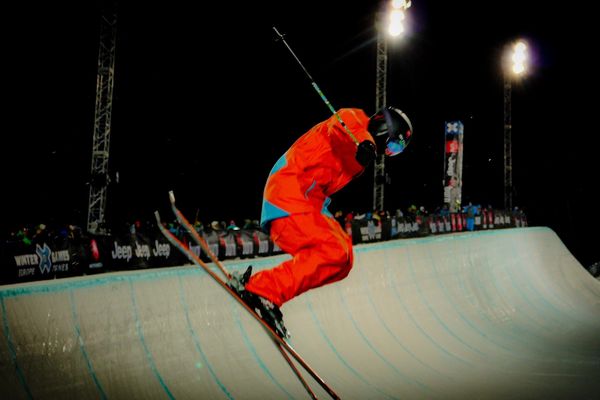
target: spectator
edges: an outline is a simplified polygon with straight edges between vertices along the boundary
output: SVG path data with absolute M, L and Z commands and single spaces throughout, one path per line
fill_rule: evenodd
M 343 227 L 344 225 L 344 218 L 343 213 L 341 210 L 337 210 L 334 216 L 334 217 L 337 222 Z
M 469 204 L 465 207 L 466 219 L 466 227 L 468 231 L 473 231 L 475 226 L 475 221 L 476 209 L 470 201 Z
M 36 226 L 36 230 L 32 238 L 32 242 L 37 244 L 41 244 L 47 241 L 48 241 L 48 233 L 47 228 L 45 224 L 40 224 Z
M 16 236 L 19 241 L 26 245 L 31 245 L 32 243 L 31 239 L 28 236 L 29 231 L 28 228 L 25 227 L 18 231 Z
M 236 224 L 234 220 L 230 220 L 230 222 L 226 229 L 229 231 L 236 231 L 241 229 L 236 225 Z

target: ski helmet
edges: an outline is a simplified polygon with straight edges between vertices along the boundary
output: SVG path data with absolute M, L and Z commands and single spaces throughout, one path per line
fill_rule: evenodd
M 374 138 L 379 152 L 385 149 L 385 154 L 389 156 L 394 156 L 403 152 L 411 140 L 413 131 L 411 122 L 406 114 L 397 108 L 386 106 L 371 117 L 368 126 L 368 130 Z

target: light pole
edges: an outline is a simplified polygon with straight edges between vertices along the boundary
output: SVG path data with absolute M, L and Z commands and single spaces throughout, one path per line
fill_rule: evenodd
M 527 57 L 527 46 L 524 41 L 520 40 L 511 44 L 507 52 L 504 56 L 503 68 L 504 94 L 504 208 L 512 211 L 513 203 L 512 163 L 512 118 L 511 114 L 512 90 L 512 82 L 514 78 L 522 76 L 526 71 Z
M 377 14 L 376 18 L 377 48 L 376 71 L 376 89 L 375 110 L 379 112 L 387 103 L 387 80 L 388 58 L 388 35 L 395 37 L 401 35 L 404 31 L 405 10 L 411 6 L 411 0 L 388 0 L 387 4 L 384 11 Z M 374 175 L 373 210 L 384 210 L 384 190 L 386 181 L 385 170 L 385 156 L 382 154 L 375 159 L 374 166 Z

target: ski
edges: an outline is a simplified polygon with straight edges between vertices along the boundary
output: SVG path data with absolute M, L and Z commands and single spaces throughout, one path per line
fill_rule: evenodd
M 231 279 L 231 275 L 218 258 L 210 249 L 210 247 L 206 241 L 198 233 L 179 209 L 175 206 L 175 197 L 173 191 L 169 191 L 169 197 L 172 210 L 178 222 L 188 233 L 196 243 L 201 247 L 220 270 L 226 278 L 227 280 Z M 301 383 L 312 399 L 318 399 L 314 393 L 283 347 L 278 341 L 274 339 L 274 342 L 282 355 Z M 190 249 L 185 249 L 186 254 Z M 242 300 L 236 295 L 236 299 Z M 181 250 L 181 246 L 177 248 Z M 204 268 L 201 264 L 200 266 Z M 252 310 L 254 315 L 254 310 Z
M 298 362 L 333 399 L 339 399 L 339 397 L 333 390 L 308 364 L 294 349 L 285 339 L 281 337 L 251 308 L 227 285 L 226 280 L 230 278 L 230 274 L 210 249 L 206 241 L 202 238 L 185 217 L 177 208 L 175 204 L 175 198 L 173 192 L 169 192 L 172 209 L 178 221 L 190 235 L 193 239 L 206 253 L 209 257 L 218 267 L 226 278 L 224 280 L 211 269 L 179 239 L 175 236 L 163 226 L 158 211 L 155 211 L 155 215 L 159 229 L 163 235 L 195 265 L 202 268 L 245 309 L 262 325 L 277 346 L 282 355 L 296 375 L 313 400 L 317 398 L 304 378 L 289 356 L 290 355 Z

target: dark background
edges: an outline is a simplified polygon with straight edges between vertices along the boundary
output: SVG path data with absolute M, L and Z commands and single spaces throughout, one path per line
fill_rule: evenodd
M 273 164 L 297 137 L 330 114 L 284 45 L 274 41 L 272 26 L 277 27 L 335 107 L 360 107 L 369 114 L 375 112 L 375 14 L 382 3 L 329 1 L 222 3 L 167 2 L 121 2 L 118 7 L 118 34 L 110 163 L 113 176 L 118 172 L 120 181 L 109 189 L 109 220 L 117 226 L 137 219 L 150 220 L 155 208 L 167 215 L 168 190 L 175 190 L 181 208 L 191 219 L 197 214 L 202 221 L 259 218 L 264 182 Z M 543 1 L 503 2 L 444 2 L 415 0 L 409 11 L 410 32 L 398 43 L 389 44 L 388 103 L 404 110 L 412 119 L 416 135 L 406 152 L 386 164 L 393 183 L 386 188 L 386 207 L 391 210 L 421 204 L 431 210 L 442 204 L 444 120 L 458 120 L 465 122 L 463 203 L 503 206 L 503 92 L 500 60 L 504 45 L 520 36 L 528 40 L 534 57 L 529 77 L 512 86 L 514 204 L 526 211 L 530 224 L 552 227 L 584 266 L 600 260 L 596 190 L 598 179 L 597 78 L 593 12 L 580 4 L 559 7 Z M 74 222 L 86 226 L 101 2 L 3 5 L 3 125 L 2 166 L 4 186 L 0 220 L 4 232 L 26 224 Z M 330 210 L 368 210 L 372 204 L 372 168 L 334 197 Z

